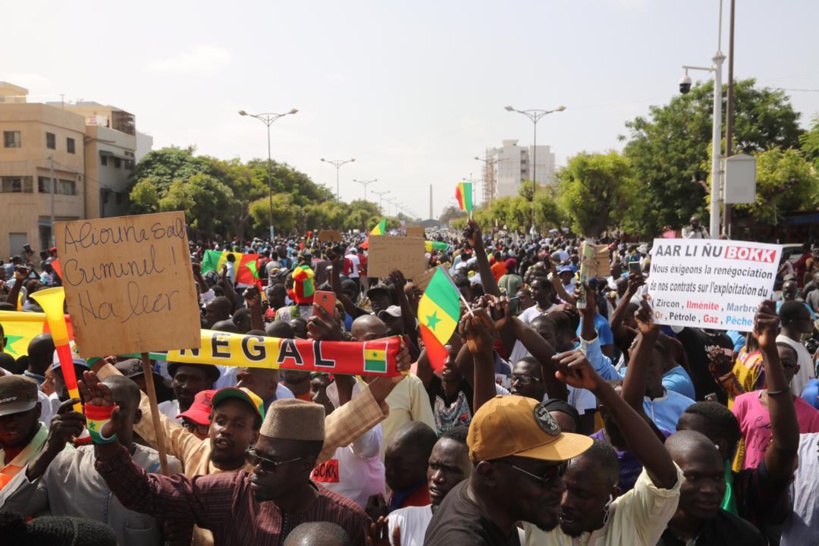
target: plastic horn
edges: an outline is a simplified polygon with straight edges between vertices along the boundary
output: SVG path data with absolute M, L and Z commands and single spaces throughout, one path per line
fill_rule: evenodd
M 37 302 L 45 313 L 58 356 L 64 380 L 71 398 L 80 399 L 77 382 L 70 345 L 70 340 L 64 313 L 65 292 L 62 286 L 39 291 L 29 296 Z M 82 405 L 78 403 L 74 405 L 75 412 L 82 413 Z

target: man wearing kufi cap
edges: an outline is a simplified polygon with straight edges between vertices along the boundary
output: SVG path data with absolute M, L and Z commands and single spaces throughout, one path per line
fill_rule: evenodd
M 256 448 L 247 449 L 246 458 L 252 469 L 191 478 L 180 474 L 170 477 L 149 474 L 132 462 L 127 452 L 115 441 L 109 441 L 117 432 L 115 421 L 109 421 L 101 430 L 102 439 L 111 443 L 98 443 L 96 468 L 121 503 L 130 509 L 166 518 L 193 521 L 200 527 L 211 530 L 216 545 L 278 545 L 299 524 L 312 521 L 330 521 L 343 527 L 354 544 L 365 544 L 370 520 L 364 511 L 351 501 L 316 485 L 310 479 L 310 474 L 321 453 L 325 436 L 324 408 L 320 405 L 295 399 L 283 399 L 271 404 L 262 424 Z M 93 410 L 113 406 L 110 397 L 93 373 L 88 373 L 80 387 L 84 397 Z

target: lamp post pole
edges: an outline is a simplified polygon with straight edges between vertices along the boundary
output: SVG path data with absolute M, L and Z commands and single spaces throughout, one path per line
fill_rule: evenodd
M 373 191 L 373 193 L 379 196 L 379 207 L 383 215 L 383 204 L 384 198 L 383 196 L 390 193 L 389 189 L 384 191 Z
M 355 162 L 355 157 L 348 160 L 328 160 L 321 158 L 321 162 L 326 162 L 332 164 L 336 168 L 337 174 L 337 190 L 336 197 L 340 202 L 340 192 L 339 171 L 342 166 L 348 163 Z
M 293 115 L 298 113 L 298 109 L 294 108 L 285 113 L 269 113 L 251 114 L 243 110 L 238 111 L 240 116 L 249 116 L 259 120 L 265 124 L 267 128 L 267 140 L 268 160 L 267 167 L 269 194 L 269 237 L 272 242 L 274 237 L 273 218 L 273 199 L 272 176 L 271 168 L 272 164 L 270 126 L 277 120 L 287 115 Z
M 532 195 L 532 214 L 531 235 L 534 240 L 535 228 L 535 191 L 538 184 L 536 176 L 537 132 L 537 124 L 540 119 L 549 114 L 565 111 L 566 107 L 561 105 L 557 108 L 552 110 L 530 109 L 531 110 L 518 110 L 511 106 L 505 106 L 506 111 L 515 112 L 524 115 L 530 119 L 533 123 L 534 136 L 533 136 L 532 171 L 533 192 Z
M 378 181 L 378 179 L 366 180 L 360 180 L 354 179 L 353 181 L 364 186 L 364 200 L 367 201 L 367 188 L 369 185 Z

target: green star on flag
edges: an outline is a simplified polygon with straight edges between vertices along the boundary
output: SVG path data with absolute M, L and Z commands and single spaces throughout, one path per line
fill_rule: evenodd
M 23 336 L 13 335 L 6 336 L 7 340 L 6 350 L 7 350 L 9 354 L 12 354 L 18 357 L 22 355 L 12 346 L 17 342 L 23 339 Z
M 436 326 L 442 320 L 439 318 L 437 318 L 437 310 L 435 310 L 435 311 L 431 316 L 427 316 L 427 327 L 434 331 Z

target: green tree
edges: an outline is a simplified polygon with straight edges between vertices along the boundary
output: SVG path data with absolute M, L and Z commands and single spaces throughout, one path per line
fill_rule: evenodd
M 637 117 L 625 125 L 631 131 L 624 152 L 630 160 L 639 184 L 639 200 L 645 202 L 640 215 L 631 218 L 632 223 L 639 220 L 639 229 L 649 233 L 657 233 L 664 225 L 681 226 L 694 213 L 705 213 L 705 191 L 698 182 L 707 180 L 710 171 L 709 150 L 711 146 L 713 81 L 694 86 L 688 94 L 675 97 L 665 106 L 651 106 L 649 117 Z M 795 112 L 784 91 L 756 87 L 754 78 L 735 82 L 734 123 L 734 152 L 752 154 L 772 147 L 789 148 L 797 147 L 800 131 L 798 124 L 799 114 Z
M 799 150 L 774 148 L 757 154 L 757 175 L 756 198 L 754 204 L 734 205 L 737 210 L 751 214 L 756 221 L 776 225 L 782 217 L 783 211 L 814 208 L 819 201 L 819 177 L 810 163 Z
M 819 169 L 819 115 L 812 117 L 810 129 L 800 137 L 800 143 L 803 154 L 809 160 L 813 162 L 816 169 Z
M 594 237 L 598 236 L 610 227 L 615 227 L 619 224 L 630 204 L 635 191 L 631 166 L 628 160 L 616 151 L 605 154 L 583 152 L 569 159 L 567 165 L 558 171 L 558 200 L 562 209 L 571 220 L 573 230 L 584 235 Z
M 284 193 L 278 193 L 273 196 L 273 213 L 274 229 L 279 233 L 291 233 L 296 227 L 302 209 L 293 203 L 294 200 L 292 195 Z M 270 202 L 269 197 L 265 197 L 258 199 L 249 204 L 249 211 L 252 218 L 255 231 L 267 232 L 269 225 L 269 220 Z
M 159 208 L 159 203 L 160 199 L 158 190 L 156 185 L 149 177 L 137 182 L 130 192 L 131 211 L 136 214 L 143 214 L 156 212 Z
M 439 223 L 443 225 L 448 225 L 455 219 L 460 218 L 464 218 L 468 217 L 468 212 L 463 211 L 456 207 L 451 206 L 444 209 L 444 210 L 439 218 Z
M 164 196 L 174 181 L 179 180 L 186 180 L 196 174 L 203 174 L 216 175 L 215 170 L 209 158 L 205 156 L 195 156 L 195 147 L 182 148 L 174 147 L 168 147 L 150 152 L 136 165 L 131 177 L 132 185 L 149 178 L 155 185 L 160 196 Z
M 200 230 L 209 240 L 214 238 L 217 232 L 224 234 L 224 224 L 230 217 L 225 215 L 223 211 L 230 211 L 235 205 L 233 193 L 229 187 L 213 177 L 205 174 L 195 174 L 187 180 L 177 180 L 173 182 L 165 195 L 159 200 L 160 211 L 184 211 L 186 215 L 186 220 L 192 228 Z

